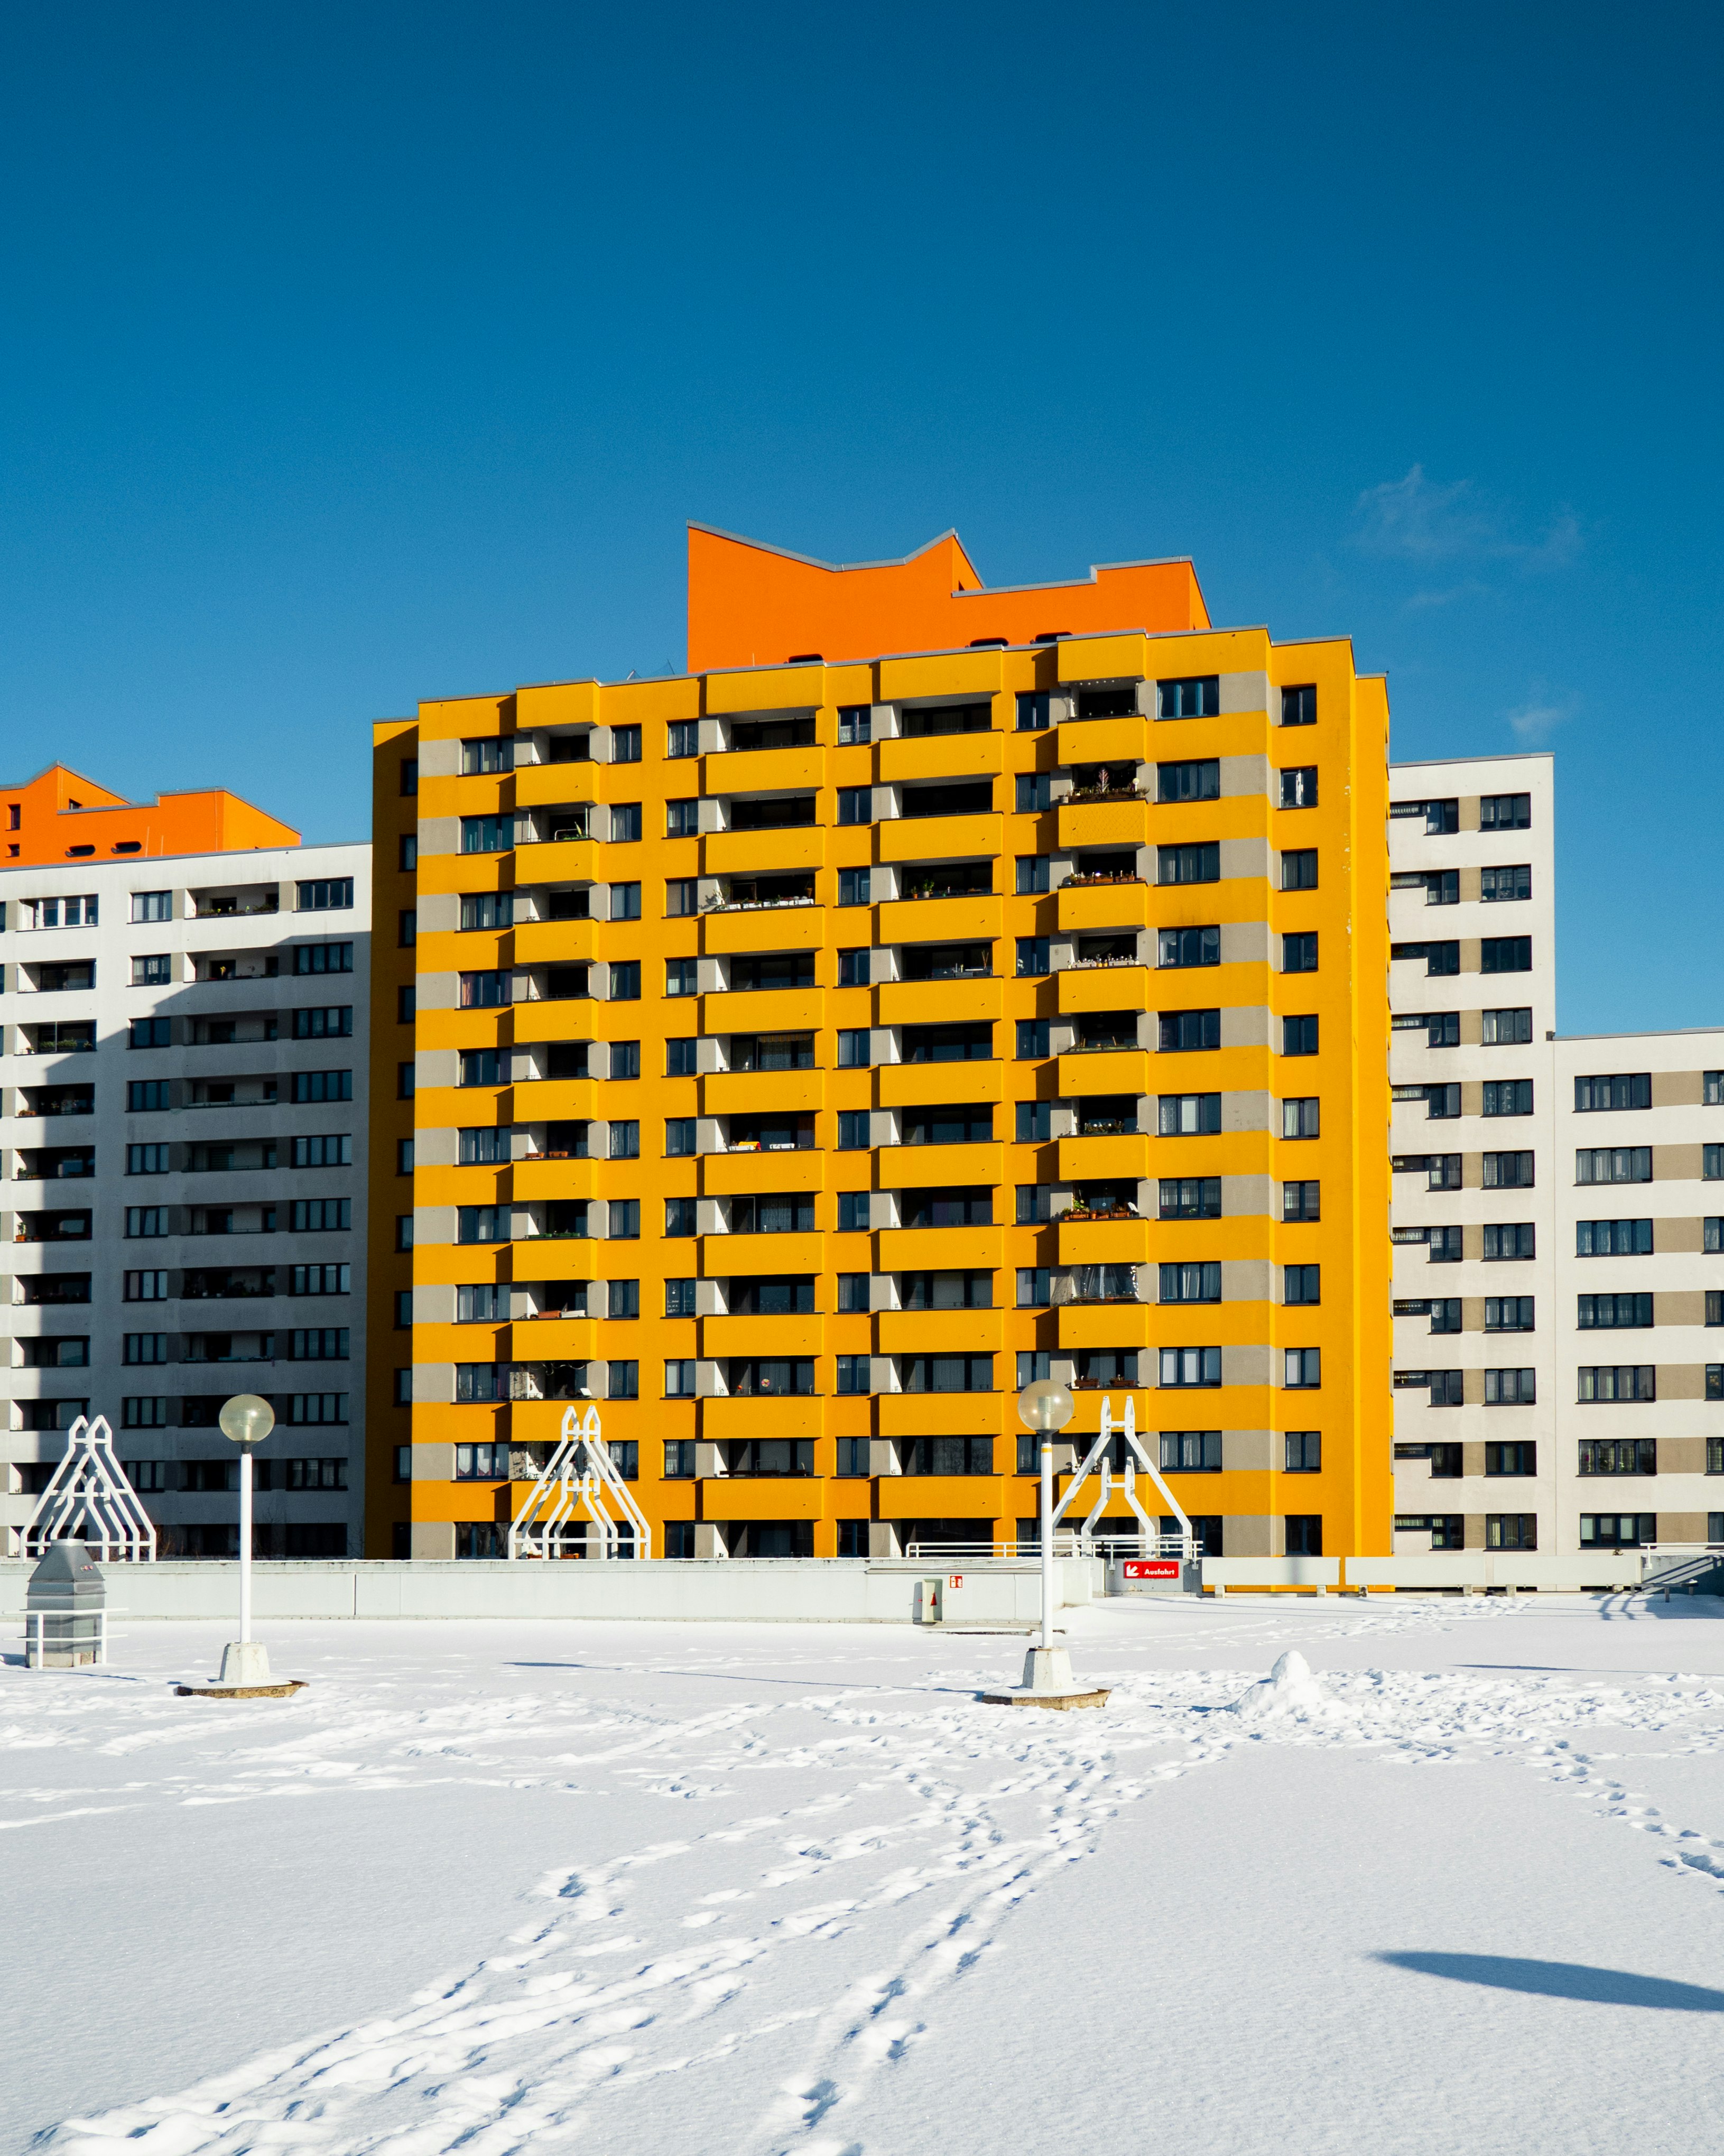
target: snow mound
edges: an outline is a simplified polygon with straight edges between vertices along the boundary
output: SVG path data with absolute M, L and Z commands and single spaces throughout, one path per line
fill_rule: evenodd
M 1334 1706 L 1301 1653 L 1291 1649 L 1278 1657 L 1268 1678 L 1255 1684 L 1235 1702 L 1234 1712 L 1243 1719 L 1258 1721 L 1331 1717 Z

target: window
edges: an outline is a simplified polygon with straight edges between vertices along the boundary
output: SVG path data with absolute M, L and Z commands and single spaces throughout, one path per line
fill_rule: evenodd
M 1436 800 L 1393 803 L 1390 810 L 1391 819 L 1416 818 L 1424 819 L 1426 835 L 1448 835 L 1458 832 L 1458 798 Z
M 638 1280 L 611 1280 L 607 1285 L 607 1317 L 611 1320 L 628 1320 L 639 1318 L 639 1284 Z
M 1318 1017 L 1314 1014 L 1284 1017 L 1282 1020 L 1282 1052 L 1285 1056 L 1315 1055 L 1318 1052 Z
M 1524 1188 L 1535 1187 L 1535 1157 L 1531 1151 L 1486 1152 L 1483 1156 L 1483 1184 L 1485 1188 Z
M 1487 1548 L 1525 1552 L 1537 1551 L 1537 1514 L 1516 1515 L 1487 1515 L 1485 1522 L 1485 1545 Z M 1516 1447 L 1487 1448 L 1487 1458 L 1493 1448 L 1511 1452 Z M 1487 1474 L 1491 1471 L 1487 1463 Z
M 135 923 L 165 921 L 172 918 L 172 892 L 167 891 L 131 893 L 131 920 Z
M 866 824 L 872 820 L 872 788 L 865 787 L 839 789 L 838 795 L 838 822 L 841 826 Z
M 1016 779 L 1015 808 L 1018 814 L 1039 813 L 1047 810 L 1051 804 L 1050 774 L 1044 772 L 1018 773 Z
M 1657 1473 L 1656 1440 L 1648 1439 L 1583 1441 L 1579 1445 L 1578 1472 L 1583 1476 L 1620 1475 L 1650 1476 Z
M 1602 1294 L 1582 1294 L 1578 1298 L 1578 1326 L 1580 1330 L 1630 1327 L 1650 1327 L 1654 1324 L 1653 1298 L 1651 1292 L 1623 1291 Z
M 1207 759 L 1157 764 L 1157 800 L 1162 803 L 1177 803 L 1220 798 L 1219 759 Z
M 870 1111 L 839 1111 L 838 1145 L 840 1150 L 867 1149 L 870 1142 Z
M 1044 730 L 1050 725 L 1050 696 L 1047 691 L 1018 692 L 1016 701 L 1016 727 L 1020 732 Z
M 639 1398 L 639 1362 L 634 1360 L 610 1361 L 607 1366 L 608 1398 L 613 1400 L 632 1400 Z M 613 1458 L 618 1448 L 613 1440 L 612 1445 Z
M 1157 1096 L 1157 1133 L 1162 1136 L 1218 1134 L 1221 1129 L 1221 1096 L 1219 1092 Z
M 294 973 L 297 977 L 335 973 L 351 973 L 353 969 L 353 944 L 349 941 L 311 944 L 303 944 L 294 947 Z
M 1482 1022 L 1481 1034 L 1483 1045 L 1526 1045 L 1532 1041 L 1532 1012 L 1530 1007 L 1486 1009 L 1481 1014 Z
M 502 1397 L 498 1365 L 493 1362 L 455 1364 L 455 1399 L 458 1403 L 467 1404 L 495 1402 Z
M 1578 1400 L 1581 1402 L 1648 1402 L 1656 1399 L 1655 1366 L 1599 1366 L 1582 1368 L 1578 1370 Z
M 1460 945 L 1458 940 L 1437 942 L 1392 943 L 1390 954 L 1392 961 L 1424 959 L 1428 978 L 1458 975 L 1460 969 Z
M 288 1335 L 290 1360 L 348 1359 L 350 1330 L 346 1327 L 295 1327 Z
M 1480 803 L 1480 827 L 1481 830 L 1522 829 L 1531 827 L 1530 793 L 1483 796 Z
M 1316 767 L 1282 768 L 1280 776 L 1280 806 L 1285 809 L 1315 808 L 1318 801 L 1318 772 Z
M 1044 855 L 1016 856 L 1014 891 L 1017 896 L 1029 896 L 1045 894 L 1049 891 L 1049 857 Z
M 667 728 L 666 760 L 680 760 L 695 757 L 698 752 L 698 722 L 692 721 L 670 722 Z
M 942 1188 L 915 1188 L 905 1191 L 901 1197 L 905 1226 L 914 1229 L 993 1224 L 993 1192 L 990 1187 L 959 1186 Z
M 1318 855 L 1316 849 L 1286 850 L 1281 853 L 1281 888 L 1285 891 L 1315 889 L 1318 887 Z
M 696 1152 L 696 1119 L 693 1117 L 667 1118 L 664 1127 L 664 1153 L 667 1158 L 692 1157 Z
M 1017 937 L 1015 950 L 1017 974 L 1019 978 L 1046 975 L 1051 969 L 1049 938 L 1033 937 Z
M 1157 851 L 1157 883 L 1165 886 L 1217 882 L 1220 880 L 1219 842 L 1210 842 L 1158 846 Z
M 1051 1138 L 1051 1102 L 1021 1101 L 1016 1104 L 1015 1142 L 1021 1144 L 1043 1142 Z
M 1214 1050 L 1220 1047 L 1220 1013 L 1218 1009 L 1160 1013 L 1158 1025 L 1158 1048 L 1161 1052 L 1196 1052 Z
M 870 1224 L 870 1197 L 867 1192 L 844 1192 L 839 1195 L 839 1232 L 866 1232 Z
M 839 955 L 839 986 L 843 987 L 856 987 L 869 985 L 870 951 L 864 947 L 840 949 Z
M 1486 974 L 1529 971 L 1532 968 L 1531 936 L 1505 937 L 1484 937 L 1480 946 L 1480 971 Z
M 618 1040 L 610 1044 L 608 1076 L 612 1081 L 637 1080 L 640 1075 L 640 1043 L 637 1040 Z
M 1213 966 L 1220 964 L 1219 928 L 1216 926 L 1163 929 L 1157 932 L 1157 965 L 1162 968 L 1185 968 Z
M 1290 1473 L 1315 1473 L 1321 1471 L 1321 1433 L 1315 1431 L 1289 1431 L 1285 1434 L 1284 1456 L 1285 1471 Z
M 1534 1111 L 1532 1080 L 1485 1081 L 1482 1089 L 1481 1113 L 1486 1116 L 1531 1116 Z
M 1481 1256 L 1486 1261 L 1531 1260 L 1536 1256 L 1536 1228 L 1533 1223 L 1487 1224 L 1483 1227 Z
M 1582 1220 L 1576 1223 L 1576 1255 L 1580 1257 L 1652 1255 L 1654 1245 L 1653 1221 L 1647 1219 L 1620 1220 Z M 1710 1240 L 1705 1246 L 1711 1250 L 1718 1246 Z
M 135 1050 L 171 1045 L 171 1020 L 165 1017 L 131 1020 L 127 1047 Z M 60 1047 L 58 1042 L 46 1042 L 38 1040 L 38 1052 L 54 1053 Z M 65 1046 L 94 1049 L 93 1032 L 90 1040 L 69 1041 Z M 52 1032 L 55 1029 L 40 1029 L 38 1032 Z
M 692 996 L 698 993 L 698 960 L 693 957 L 669 959 L 666 963 L 665 995 L 670 998 Z M 618 999 L 624 992 L 618 988 L 618 975 L 629 969 L 613 964 L 610 971 L 613 999 Z M 636 983 L 635 993 L 639 993 L 639 968 L 637 964 L 633 969 Z
M 1504 1369 L 1487 1368 L 1485 1372 L 1484 1404 L 1533 1404 L 1536 1399 L 1536 1373 L 1532 1368 Z
M 126 1172 L 127 1175 L 146 1175 L 167 1173 L 170 1168 L 170 1149 L 167 1142 L 127 1146 Z
M 608 995 L 610 1000 L 639 1000 L 641 994 L 641 964 L 638 962 L 612 962 L 608 969 Z M 684 961 L 685 965 L 693 962 Z
M 695 915 L 699 911 L 699 885 L 696 877 L 666 880 L 664 911 L 666 917 L 685 917 Z
M 1285 1553 L 1289 1557 L 1321 1557 L 1322 1521 L 1321 1515 L 1308 1516 L 1286 1516 L 1283 1522 Z
M 608 888 L 609 919 L 613 921 L 639 921 L 641 917 L 641 902 L 642 886 L 639 881 L 612 884 Z
M 131 963 L 131 985 L 163 985 L 172 982 L 172 958 L 167 953 L 133 957 Z
M 1018 1268 L 1016 1275 L 1016 1306 L 1022 1308 L 1046 1307 L 1051 1298 L 1051 1275 L 1049 1268 L 1044 1267 Z
M 512 1001 L 512 974 L 506 971 L 486 970 L 462 973 L 459 976 L 459 1007 L 464 1009 L 502 1007 Z
M 488 1204 L 458 1208 L 458 1241 L 462 1244 L 494 1244 L 511 1240 L 511 1209 L 506 1205 Z
M 291 1074 L 291 1101 L 296 1104 L 313 1104 L 353 1100 L 351 1070 L 298 1071 Z
M 639 1158 L 639 1122 L 634 1119 L 612 1120 L 608 1127 L 608 1157 L 613 1159 L 634 1159 Z
M 1159 1466 L 1162 1472 L 1187 1473 L 1222 1471 L 1222 1434 L 1218 1430 L 1164 1431 L 1159 1432 Z
M 864 906 L 870 904 L 871 872 L 868 868 L 841 870 L 839 873 L 839 902 L 840 906 Z
M 514 740 L 491 737 L 462 740 L 462 775 L 486 775 L 509 772 L 514 768 Z
M 1285 973 L 1315 973 L 1318 968 L 1318 938 L 1316 931 L 1287 935 L 1282 937 L 1282 970 Z
M 639 763 L 642 759 L 642 727 L 638 725 L 614 726 L 611 731 L 611 761 L 614 763 Z
M 1485 1472 L 1487 1476 L 1532 1477 L 1537 1474 L 1537 1444 L 1532 1440 L 1506 1443 L 1487 1443 L 1485 1448 Z
M 319 1168 L 351 1165 L 351 1137 L 348 1134 L 315 1134 L 292 1138 L 290 1165 L 295 1168 Z M 411 1172 L 410 1161 L 407 1172 Z
M 351 877 L 321 879 L 297 883 L 296 906 L 298 911 L 345 910 L 352 908 L 354 882 Z
M 1219 676 L 1211 675 L 1157 681 L 1157 716 L 1162 720 L 1218 716 L 1219 711 Z M 1089 716 L 1080 710 L 1080 716 Z
M 1650 1073 L 1638 1073 L 1576 1077 L 1574 1083 L 1576 1112 L 1588 1112 L 1650 1109 Z
M 1320 1282 L 1320 1266 L 1315 1264 L 1284 1265 L 1284 1303 L 1314 1305 L 1321 1301 Z
M 639 803 L 613 805 L 610 813 L 609 833 L 611 843 L 633 843 L 640 841 L 642 833 L 642 810 Z
M 1282 1218 L 1285 1222 L 1313 1222 L 1321 1219 L 1321 1183 L 1317 1181 L 1285 1181 L 1282 1185 Z
M 1485 867 L 1481 871 L 1480 898 L 1485 903 L 1531 900 L 1531 865 L 1520 865 L 1498 868 Z
M 1219 1387 L 1222 1380 L 1220 1349 L 1219 1346 L 1192 1348 L 1164 1348 L 1159 1350 L 1159 1384 L 1163 1388 Z
M 1219 1177 L 1161 1178 L 1158 1188 L 1158 1214 L 1162 1219 L 1214 1219 L 1221 1217 L 1221 1184 Z
M 1652 1178 L 1651 1149 L 1648 1147 L 1588 1148 L 1577 1150 L 1575 1176 L 1577 1185 L 1612 1183 L 1650 1182 Z
M 1285 1099 L 1282 1102 L 1282 1136 L 1285 1140 L 1313 1139 L 1320 1136 L 1320 1100 L 1316 1097 Z
M 696 1200 L 692 1198 L 671 1198 L 664 1200 L 664 1236 L 670 1238 L 692 1237 L 696 1232 Z
M 1309 1389 L 1321 1386 L 1321 1349 L 1316 1348 L 1294 1348 L 1284 1350 L 1284 1386 L 1288 1389 Z
M 1213 1303 L 1220 1301 L 1223 1289 L 1219 1261 L 1161 1262 L 1159 1265 L 1158 1299 L 1162 1303 L 1196 1302 Z
M 1464 1330 L 1461 1300 L 1457 1297 L 1428 1298 L 1425 1305 L 1429 1318 L 1429 1332 L 1437 1334 L 1458 1334 Z M 1395 1314 L 1403 1314 L 1401 1305 L 1396 1304 Z
M 503 1081 L 502 1053 L 494 1048 L 462 1051 L 458 1072 L 458 1083 L 463 1086 L 496 1086 Z M 404 1070 L 412 1066 L 403 1065 Z
M 413 1246 L 414 1216 L 411 1214 L 396 1216 L 394 1248 L 398 1252 L 410 1251 Z

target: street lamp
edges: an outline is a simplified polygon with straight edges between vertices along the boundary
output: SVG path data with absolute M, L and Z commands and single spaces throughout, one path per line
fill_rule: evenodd
M 218 1417 L 222 1431 L 240 1449 L 239 1528 L 240 1640 L 224 1647 L 219 1683 L 224 1686 L 263 1686 L 271 1682 L 266 1647 L 251 1640 L 251 1581 L 253 1498 L 253 1451 L 272 1431 L 275 1417 L 269 1402 L 259 1395 L 240 1394 L 226 1400 Z
M 1108 1696 L 1106 1689 L 1084 1688 L 1074 1682 L 1068 1650 L 1053 1645 L 1054 1588 L 1052 1537 L 1054 1436 L 1072 1419 L 1076 1405 L 1068 1388 L 1055 1380 L 1039 1380 L 1022 1389 L 1017 1406 L 1021 1420 L 1039 1436 L 1041 1628 L 1039 1644 L 1027 1650 L 1021 1686 L 1008 1692 L 983 1695 L 988 1702 L 1066 1708 L 1101 1705 Z

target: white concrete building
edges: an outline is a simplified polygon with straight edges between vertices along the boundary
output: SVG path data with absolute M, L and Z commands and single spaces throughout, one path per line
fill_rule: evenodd
M 1556 1030 L 1553 761 L 1535 755 L 1394 766 L 1391 789 L 1391 1039 L 1397 1554 L 1463 1548 L 1557 1553 L 1724 1539 L 1724 1032 L 1562 1038 Z
M 214 1419 L 223 1399 L 244 1390 L 271 1399 L 278 1430 L 258 1455 L 257 1552 L 285 1557 L 361 1554 L 370 847 L 358 844 L 165 856 L 121 847 L 51 866 L 1 865 L 0 1232 L 11 1260 L 0 1293 L 8 1396 L 0 1427 L 0 1546 L 10 1555 L 78 1414 L 105 1414 L 168 1556 L 226 1556 L 237 1549 L 236 1455 Z

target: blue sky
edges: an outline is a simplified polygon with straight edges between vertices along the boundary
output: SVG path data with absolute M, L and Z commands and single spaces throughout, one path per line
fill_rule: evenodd
M 1724 1024 L 1724 946 L 1710 802 L 1720 799 L 1719 16 L 1698 7 L 1222 8 L 659 8 L 20 5 L 0 13 L 0 128 L 8 326 L 0 351 L 0 706 L 14 776 L 58 755 L 125 791 L 224 783 L 326 838 L 365 831 L 367 722 L 428 696 L 682 664 L 683 525 L 691 516 L 838 561 L 900 555 L 954 524 L 990 583 L 1064 576 L 1101 561 L 1191 553 L 1218 621 L 1268 624 L 1278 637 L 1351 633 L 1362 667 L 1388 672 L 1398 757 L 1550 747 L 1558 756 L 1563 1029 Z

